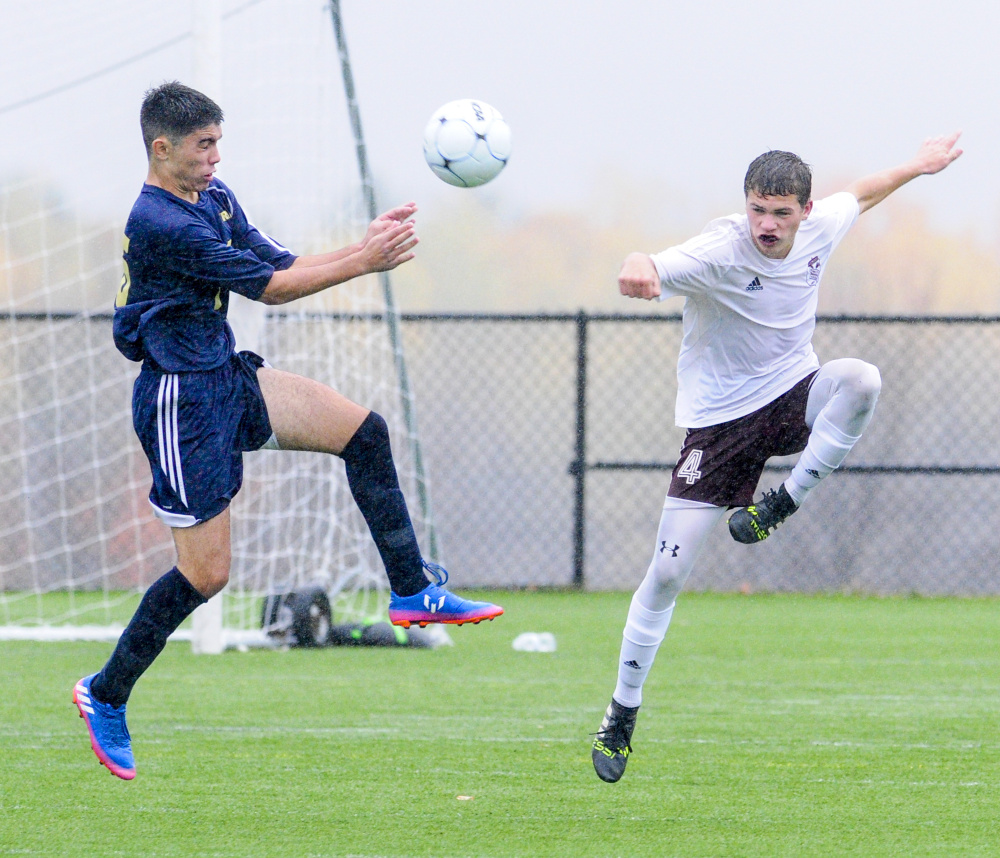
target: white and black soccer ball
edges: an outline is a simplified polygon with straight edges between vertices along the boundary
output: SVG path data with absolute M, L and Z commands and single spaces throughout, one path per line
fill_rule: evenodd
M 507 163 L 511 152 L 511 135 L 509 127 L 497 110 L 484 102 L 473 99 L 463 99 L 447 103 L 433 114 L 426 127 L 424 135 L 424 156 L 432 171 L 445 182 L 458 187 L 473 187 L 483 185 L 497 176 Z

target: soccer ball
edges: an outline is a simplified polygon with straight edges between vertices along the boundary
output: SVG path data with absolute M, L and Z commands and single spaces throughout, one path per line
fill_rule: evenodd
M 487 183 L 498 175 L 508 161 L 511 150 L 511 138 L 510 129 L 498 111 L 484 102 L 472 99 L 449 102 L 436 111 L 427 124 L 424 135 L 424 156 L 432 171 L 445 182 L 458 187 L 474 187 Z

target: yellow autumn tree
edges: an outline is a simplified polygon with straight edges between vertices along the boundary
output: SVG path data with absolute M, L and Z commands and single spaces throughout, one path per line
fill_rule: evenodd
M 739 200 L 713 207 L 689 200 L 671 189 L 606 182 L 596 189 L 590 202 L 574 210 L 544 211 L 513 219 L 502 217 L 486 198 L 466 193 L 418 222 L 421 241 L 416 260 L 393 273 L 400 305 L 405 310 L 503 312 L 571 312 L 581 308 L 601 312 L 663 312 L 666 306 L 621 298 L 615 281 L 623 257 L 632 250 L 655 252 L 694 236 L 711 216 L 739 210 Z M 859 219 L 832 258 L 821 287 L 819 313 L 861 315 L 1000 314 L 1000 257 L 997 250 L 968 233 L 952 233 L 933 227 L 923 207 L 894 196 Z M 671 302 L 670 311 L 679 310 L 679 303 Z

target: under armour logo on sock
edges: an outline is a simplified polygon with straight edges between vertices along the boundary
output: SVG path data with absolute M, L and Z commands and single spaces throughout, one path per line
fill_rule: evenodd
M 630 660 L 624 662 L 624 666 L 634 669 L 639 670 L 640 666 L 636 660 Z
M 678 556 L 679 545 L 675 544 L 672 548 L 668 548 L 666 541 L 661 541 L 661 546 L 659 550 L 661 554 L 662 553 L 669 550 L 673 558 Z

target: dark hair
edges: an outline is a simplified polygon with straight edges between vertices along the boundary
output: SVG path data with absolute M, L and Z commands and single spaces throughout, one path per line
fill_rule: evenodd
M 770 150 L 757 157 L 749 166 L 744 182 L 744 193 L 746 197 L 752 191 L 762 196 L 776 196 L 795 195 L 800 205 L 804 208 L 811 198 L 811 168 L 798 156 L 792 153 L 778 150 Z
M 190 133 L 214 124 L 221 124 L 224 117 L 222 109 L 206 95 L 177 81 L 171 81 L 150 89 L 145 93 L 140 112 L 140 124 L 147 155 L 151 155 L 153 140 L 164 135 L 173 143 L 177 143 Z

